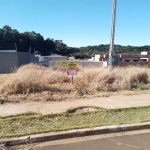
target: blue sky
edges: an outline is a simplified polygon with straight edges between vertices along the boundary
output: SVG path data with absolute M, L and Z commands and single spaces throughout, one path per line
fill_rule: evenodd
M 63 40 L 63 42 L 69 46 L 78 47 L 91 45 L 110 44 L 110 32 L 112 13 L 112 4 L 113 0 L 0 0 L 1 7 L 0 24 L 0 29 L 5 25 L 9 25 L 12 29 L 16 29 L 20 32 L 30 31 L 34 31 L 43 35 L 45 39 L 49 37 L 58 40 Z M 115 44 L 137 46 L 150 45 L 150 0 L 118 0 L 117 5 L 116 29 L 115 38 Z

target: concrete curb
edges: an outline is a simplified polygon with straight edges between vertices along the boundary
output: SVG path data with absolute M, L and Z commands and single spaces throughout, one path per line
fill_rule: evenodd
M 105 134 L 121 132 L 133 131 L 137 130 L 150 129 L 150 122 L 146 122 L 148 123 L 139 123 L 131 124 L 119 125 L 105 126 L 92 128 L 80 129 L 67 131 L 52 133 L 47 133 L 35 135 L 21 137 L 15 138 L 10 138 L 0 139 L 0 144 L 2 144 L 6 146 L 11 146 L 25 144 L 41 142 L 51 141 L 64 139 L 77 137 L 88 136 L 94 135 Z

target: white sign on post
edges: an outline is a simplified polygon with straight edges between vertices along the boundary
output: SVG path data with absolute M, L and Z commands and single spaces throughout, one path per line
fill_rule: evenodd
M 74 76 L 72 75 L 77 75 L 77 70 L 75 69 L 68 69 L 67 71 L 67 75 L 71 75 Z
M 67 62 L 67 69 L 68 67 L 67 71 L 67 75 L 71 75 L 72 76 L 71 81 L 72 85 L 73 83 L 73 76 L 76 75 L 77 75 L 77 70 L 78 66 L 77 68 L 77 62 Z

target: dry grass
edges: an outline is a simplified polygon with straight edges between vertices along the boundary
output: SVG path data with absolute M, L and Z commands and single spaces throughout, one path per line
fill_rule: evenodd
M 10 75 L 8 74 L 0 74 L 0 84 L 2 84 L 4 82 L 6 82 L 4 81 L 8 79 Z
M 9 79 L 4 82 L 0 87 L 0 92 L 2 93 L 7 92 L 10 94 L 25 94 L 39 92 L 45 91 L 49 91 L 54 90 L 49 86 L 56 83 L 62 84 L 60 83 L 67 83 L 69 82 L 69 78 L 63 73 L 59 71 L 54 71 L 51 69 L 32 64 L 29 65 L 26 65 L 18 69 L 18 71 L 10 76 Z
M 77 79 L 76 77 L 76 83 L 78 88 L 80 87 L 83 93 L 91 92 L 92 93 L 99 91 L 110 91 L 114 92 L 115 91 L 126 90 L 130 90 L 139 86 L 137 85 L 144 85 L 149 83 L 150 69 L 146 68 L 134 67 L 132 67 L 127 68 L 115 68 L 111 73 L 107 71 L 109 70 L 105 68 L 93 68 L 83 69 L 81 72 L 81 77 L 80 75 Z
M 61 68 L 57 67 L 47 68 L 32 64 L 31 64 L 20 67 L 15 73 L 8 75 L 0 75 L 0 94 L 8 99 L 8 94 L 10 98 L 12 94 L 14 98 L 16 95 L 21 95 L 21 99 L 25 100 L 27 99 L 41 101 L 39 100 L 52 101 L 58 100 L 60 101 L 70 97 L 73 97 L 87 95 L 97 95 L 96 93 L 105 92 L 112 92 L 126 90 L 140 89 L 141 90 L 149 90 L 149 85 L 150 69 L 148 68 L 137 67 L 119 68 L 115 68 L 112 72 L 108 72 L 108 68 L 80 68 L 78 76 L 74 78 L 74 85 L 72 86 L 70 82 L 70 78 L 66 75 L 65 68 Z M 102 95 L 104 94 L 97 94 Z

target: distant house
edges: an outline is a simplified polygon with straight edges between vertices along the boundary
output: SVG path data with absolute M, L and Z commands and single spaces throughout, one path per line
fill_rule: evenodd
M 150 66 L 150 55 L 149 54 L 147 55 L 143 55 L 143 51 L 141 54 L 142 55 L 120 55 L 120 60 L 118 65 L 121 67 L 130 66 L 128 65 L 137 66 L 137 65 L 144 66 Z
M 38 64 L 42 66 L 49 67 L 49 60 L 47 59 L 44 58 L 46 57 L 39 55 L 35 55 L 35 57 L 39 59 Z
M 51 61 L 58 61 L 63 60 L 67 60 L 67 56 L 64 56 L 56 54 L 53 54 L 49 56 L 45 56 L 45 59 L 47 59 Z
M 141 52 L 141 55 L 133 54 L 132 55 L 128 54 L 114 55 L 112 57 L 112 63 L 115 67 L 115 65 L 121 66 L 136 65 L 142 65 L 140 66 L 146 65 L 150 66 L 150 52 Z M 108 66 L 109 60 L 109 55 L 105 55 L 103 54 L 101 55 L 95 55 L 95 57 L 91 59 L 90 60 L 98 62 L 100 61 L 105 63 L 105 67 L 107 63 Z
M 91 57 L 92 58 L 87 60 L 91 61 L 95 61 L 95 57 Z
M 18 52 L 15 50 L 0 50 L 0 73 L 10 73 L 14 71 L 21 66 L 26 64 L 33 63 L 38 63 L 38 59 L 37 57 L 36 59 L 34 54 L 30 54 L 29 52 Z
M 105 62 L 105 66 L 107 62 L 108 65 L 109 61 L 109 55 L 96 55 L 97 58 L 95 59 L 98 60 L 99 58 L 99 61 Z M 118 65 L 119 60 L 118 55 L 113 55 L 112 58 L 112 64 L 114 65 Z
M 68 60 L 75 60 L 75 57 L 70 57 L 68 58 L 66 59 Z
M 150 56 L 146 55 L 120 55 L 119 59 L 120 57 L 120 62 L 138 62 L 149 61 L 149 58 Z

